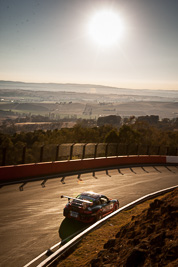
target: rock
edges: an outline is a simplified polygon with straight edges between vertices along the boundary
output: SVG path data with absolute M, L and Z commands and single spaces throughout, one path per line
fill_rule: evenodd
M 160 208 L 160 206 L 164 204 L 164 202 L 162 200 L 156 199 L 155 198 L 154 202 L 150 203 L 150 207 L 152 210 Z
M 126 236 L 130 239 L 133 239 L 136 235 L 135 231 L 133 230 L 134 231 L 129 231 L 128 235 Z
M 155 225 L 153 224 L 151 224 L 147 226 L 147 230 L 146 231 L 147 235 L 149 235 L 154 232 L 155 228 Z
M 174 220 L 178 219 L 178 211 L 172 211 L 171 214 L 170 214 L 172 219 Z
M 166 255 L 166 259 L 169 260 L 173 261 L 173 260 L 177 259 L 178 253 L 178 246 L 177 245 L 173 245 L 169 248 L 168 249 Z
M 102 257 L 107 251 L 108 250 L 104 249 L 102 250 L 98 253 L 98 257 Z
M 104 244 L 104 249 L 106 249 L 114 247 L 116 242 L 116 239 L 111 239 L 109 240 L 108 241 L 108 242 Z
M 91 260 L 90 265 L 92 267 L 99 267 L 100 265 L 100 259 L 96 258 L 95 258 Z
M 128 257 L 126 263 L 126 265 L 124 266 L 128 267 L 132 267 L 130 266 L 134 267 L 143 266 L 144 262 L 145 262 L 146 256 L 147 255 L 146 251 L 139 249 L 137 249 L 135 248 Z
M 140 241 L 139 242 L 139 238 L 134 238 L 132 242 L 134 246 L 138 245 Z
M 145 239 L 146 240 L 141 240 L 140 243 L 139 248 L 143 250 L 148 250 L 149 246 L 149 241 Z
M 164 243 L 166 235 L 165 232 L 160 232 L 162 233 L 159 233 L 151 239 L 150 244 L 153 246 L 160 246 L 161 247 Z

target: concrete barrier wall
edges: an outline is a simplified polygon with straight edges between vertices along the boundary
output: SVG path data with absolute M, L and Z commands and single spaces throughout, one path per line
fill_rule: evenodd
M 0 166 L 0 182 L 7 182 L 19 180 L 23 180 L 26 178 L 40 177 L 42 176 L 62 174 L 79 171 L 89 170 L 96 169 L 105 168 L 117 166 L 117 167 L 126 165 L 141 164 L 166 164 L 167 160 L 166 156 L 124 156 L 120 157 L 112 157 L 104 158 L 88 159 L 78 160 L 50 162 L 43 163 L 29 164 L 9 166 Z M 178 162 L 178 157 L 169 157 L 168 161 Z
M 166 162 L 169 163 L 173 163 L 178 164 L 178 156 L 166 156 Z

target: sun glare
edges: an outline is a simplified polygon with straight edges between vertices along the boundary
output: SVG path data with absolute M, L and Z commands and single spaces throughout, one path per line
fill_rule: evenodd
M 119 39 L 121 35 L 122 31 L 122 25 L 121 20 L 117 14 L 112 11 L 105 10 L 101 10 L 103 11 L 98 12 L 94 15 L 89 23 L 89 33 L 93 40 L 98 44 L 102 46 L 106 46 L 115 44 Z

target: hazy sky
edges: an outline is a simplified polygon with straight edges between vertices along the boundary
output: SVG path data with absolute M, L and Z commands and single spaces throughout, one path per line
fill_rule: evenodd
M 125 88 L 178 89 L 178 0 L 13 0 L 0 0 L 0 80 L 11 80 L 16 81 L 39 82 L 80 83 L 88 83 L 115 86 Z M 120 26 L 114 28 L 113 36 L 117 35 L 121 27 L 122 31 L 117 40 L 109 45 L 107 45 L 92 38 L 89 28 L 94 17 L 104 11 L 113 12 L 120 22 Z M 102 22 L 107 29 L 107 23 Z

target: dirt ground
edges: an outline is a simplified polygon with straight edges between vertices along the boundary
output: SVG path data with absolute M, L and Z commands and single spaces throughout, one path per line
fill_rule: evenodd
M 132 217 L 131 221 L 127 224 L 121 227 L 120 231 L 116 234 L 115 238 L 108 240 L 103 249 L 98 253 L 97 257 L 91 260 L 89 266 L 93 267 L 104 266 L 111 267 L 116 266 L 125 267 L 154 266 L 160 267 L 165 266 L 171 267 L 172 266 L 178 266 L 178 189 L 177 189 L 161 200 L 157 199 L 150 203 L 149 208 L 144 210 L 141 214 Z

